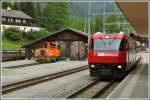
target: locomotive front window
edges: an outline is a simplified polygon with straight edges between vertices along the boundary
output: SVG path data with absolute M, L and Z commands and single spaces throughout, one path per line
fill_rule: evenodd
M 94 50 L 119 50 L 121 41 L 121 39 L 94 39 L 94 43 L 93 47 L 94 45 Z

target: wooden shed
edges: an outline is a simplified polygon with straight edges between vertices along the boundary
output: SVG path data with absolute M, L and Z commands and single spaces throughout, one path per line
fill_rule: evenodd
M 81 60 L 86 58 L 87 53 L 87 49 L 88 35 L 87 33 L 83 32 L 80 31 L 72 28 L 64 28 L 60 30 L 55 32 L 52 34 L 48 36 L 32 42 L 28 44 L 22 46 L 24 49 L 25 47 L 26 54 L 26 58 L 31 60 L 34 55 L 34 51 L 38 48 L 39 48 L 43 47 L 45 42 L 51 42 L 55 41 L 56 42 L 60 45 L 61 57 L 65 58 L 69 58 L 71 60 Z

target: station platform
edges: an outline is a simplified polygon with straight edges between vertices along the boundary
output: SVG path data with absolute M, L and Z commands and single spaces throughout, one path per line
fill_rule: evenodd
M 2 86 L 10 84 L 17 82 L 19 82 L 25 80 L 31 79 L 33 78 L 42 76 L 55 73 L 71 69 L 76 68 L 83 66 L 89 65 L 88 64 L 88 62 L 86 61 L 57 61 L 59 62 L 49 63 L 41 64 L 28 67 L 23 67 L 11 69 L 7 68 L 2 68 Z
M 147 53 L 142 53 L 140 54 L 141 56 L 141 63 L 137 66 L 135 70 L 134 70 L 126 76 L 126 78 L 106 97 L 109 98 L 148 98 L 148 72 L 149 58 L 149 54 Z
M 2 68 L 6 68 L 16 66 L 28 64 L 36 63 L 38 63 L 33 60 L 18 60 L 16 61 L 11 61 L 3 62 L 1 63 L 2 67 Z

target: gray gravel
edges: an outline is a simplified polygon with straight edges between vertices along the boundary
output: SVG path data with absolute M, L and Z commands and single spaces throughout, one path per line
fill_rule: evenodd
M 52 74 L 54 73 L 63 71 L 79 67 L 83 66 L 88 65 L 87 61 L 61 61 L 53 63 L 48 63 L 40 65 L 36 65 L 28 67 L 26 67 L 11 69 L 3 68 L 2 71 L 2 86 L 5 85 L 21 81 L 34 78 L 37 77 L 43 76 L 45 75 Z
M 71 82 L 64 84 L 61 86 L 56 88 L 56 89 L 49 91 L 46 93 L 42 95 L 42 97 L 57 98 L 65 98 L 72 94 L 73 93 L 74 93 L 82 88 L 86 85 L 91 83 L 92 81 L 90 77 L 89 79 L 89 75 L 85 75 L 81 77 L 77 80 L 75 80 Z M 34 97 L 41 97 L 41 95 L 37 95 L 35 96 L 31 96 Z
M 93 86 L 91 87 L 87 90 L 83 92 L 79 95 L 75 98 L 90 98 L 94 96 L 95 95 L 106 86 L 110 83 L 109 82 L 105 82 L 101 81 L 99 82 Z
M 46 82 L 30 87 L 26 88 L 16 91 L 13 92 L 2 96 L 4 97 L 2 98 L 46 98 L 67 97 L 65 96 L 73 93 L 71 92 L 78 90 L 76 89 L 80 89 L 83 86 L 87 84 L 91 81 L 91 79 L 89 75 L 89 71 L 88 70 L 84 70 L 86 71 L 82 71 L 71 75 L 66 76 L 56 79 Z
M 12 61 L 2 62 L 2 66 L 3 68 L 8 67 L 22 65 L 27 64 L 36 63 L 35 60 L 19 60 L 15 61 Z

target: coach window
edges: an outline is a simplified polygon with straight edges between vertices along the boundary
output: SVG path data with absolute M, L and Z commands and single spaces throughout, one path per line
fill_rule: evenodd
M 125 39 L 124 38 L 121 42 L 120 46 L 120 50 L 127 50 L 128 48 L 127 40 Z
M 95 49 L 94 48 L 94 39 L 90 39 L 89 48 L 91 50 Z

